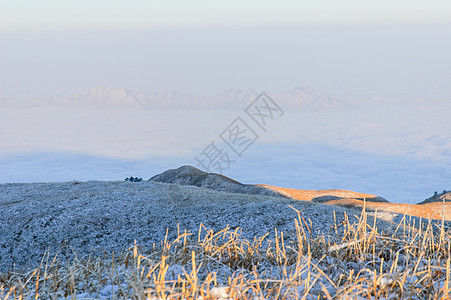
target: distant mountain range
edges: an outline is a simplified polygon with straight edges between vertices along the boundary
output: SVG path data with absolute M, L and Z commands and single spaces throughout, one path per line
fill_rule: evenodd
M 85 107 L 108 108 L 129 108 L 152 109 L 215 109 L 242 110 L 254 100 L 261 93 L 248 89 L 231 89 L 222 93 L 211 96 L 198 96 L 177 92 L 144 93 L 122 88 L 104 87 L 100 86 L 74 95 L 56 95 L 46 99 L 0 99 L 0 108 L 51 107 Z M 345 108 L 350 104 L 349 100 L 342 99 L 314 89 L 305 87 L 297 87 L 289 91 L 280 93 L 268 93 L 268 95 L 284 109 L 293 110 L 301 109 L 312 110 L 321 110 Z

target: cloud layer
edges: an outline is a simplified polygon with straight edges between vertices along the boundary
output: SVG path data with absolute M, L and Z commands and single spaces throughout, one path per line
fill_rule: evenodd
M 267 132 L 257 126 L 252 119 L 242 111 L 198 110 L 162 110 L 79 108 L 54 108 L 0 109 L 0 182 L 24 182 L 86 180 L 121 180 L 129 176 L 148 178 L 169 168 L 174 168 L 184 164 L 197 164 L 195 158 L 213 141 L 235 161 L 224 174 L 246 183 L 262 183 L 302 189 L 316 189 L 339 188 L 379 195 L 393 202 L 417 203 L 428 197 L 435 191 L 449 190 L 451 154 L 451 122 L 447 115 L 451 108 L 451 104 L 444 102 L 418 102 L 386 101 L 372 100 L 341 109 L 333 108 L 315 111 L 287 110 L 281 117 L 268 121 Z M 240 157 L 233 152 L 220 136 L 236 117 L 241 117 L 259 137 Z

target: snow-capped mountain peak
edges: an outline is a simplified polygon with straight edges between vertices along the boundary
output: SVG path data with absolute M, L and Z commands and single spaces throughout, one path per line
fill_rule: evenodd
M 191 95 L 180 92 L 159 92 L 149 93 L 137 92 L 129 89 L 103 86 L 98 86 L 73 95 L 57 95 L 53 96 L 48 99 L 32 99 L 16 101 L 0 99 L 0 107 L 39 107 L 43 106 L 48 107 L 76 106 L 81 107 L 110 108 L 172 109 L 213 109 L 242 110 L 258 97 L 259 93 L 249 89 L 230 89 L 224 92 L 210 96 L 201 96 Z M 318 110 L 346 107 L 346 102 L 338 97 L 331 96 L 326 93 L 309 87 L 297 86 L 291 90 L 279 93 L 269 93 L 268 95 L 276 101 L 281 106 L 287 109 L 301 109 Z

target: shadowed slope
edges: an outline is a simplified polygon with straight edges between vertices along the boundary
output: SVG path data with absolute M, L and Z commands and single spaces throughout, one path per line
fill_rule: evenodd
M 284 197 L 299 200 L 323 203 L 331 200 L 352 198 L 376 202 L 389 202 L 383 198 L 374 195 L 336 189 L 332 190 L 301 190 L 277 187 L 268 185 L 260 184 L 255 185 L 247 184 L 243 184 L 228 177 L 214 173 L 208 173 L 189 165 L 185 165 L 176 169 L 171 169 L 153 177 L 149 181 L 179 184 L 184 185 L 189 185 L 223 191 L 237 193 L 264 195 Z
M 420 204 L 432 203 L 437 202 L 446 202 L 450 201 L 451 203 L 451 191 L 444 191 L 444 192 L 435 196 L 433 196 L 419 203 Z
M 176 169 L 170 169 L 149 179 L 149 181 L 178 184 L 183 185 L 188 185 L 206 188 L 233 193 L 251 194 L 262 195 L 277 197 L 286 197 L 280 193 L 255 185 L 251 185 L 243 184 L 228 177 L 214 173 L 208 173 L 189 165 L 185 165 Z

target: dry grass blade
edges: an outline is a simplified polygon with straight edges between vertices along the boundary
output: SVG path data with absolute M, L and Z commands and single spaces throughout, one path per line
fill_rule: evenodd
M 358 297 L 369 298 L 396 298 L 423 299 L 428 296 L 437 299 L 449 299 L 450 285 L 451 235 L 442 222 L 441 228 L 435 228 L 430 222 L 423 228 L 422 220 L 415 225 L 404 217 L 392 233 L 379 232 L 376 220 L 372 220 L 363 209 L 355 224 L 346 215 L 343 224 L 335 223 L 332 229 L 335 237 L 311 236 L 309 221 L 303 218 L 301 211 L 296 210 L 295 229 L 290 235 L 275 228 L 273 235 L 265 234 L 250 241 L 241 236 L 241 230 L 226 228 L 216 233 L 200 224 L 197 238 L 190 232 L 177 230 L 178 236 L 172 241 L 165 239 L 160 246 L 147 250 L 135 242 L 128 251 L 108 257 L 88 257 L 63 264 L 55 258 L 50 261 L 48 255 L 44 257 L 40 267 L 28 273 L 0 273 L 0 299 L 100 298 L 175 299 L 268 299 L 309 299 L 318 298 L 333 299 Z

